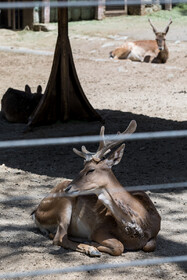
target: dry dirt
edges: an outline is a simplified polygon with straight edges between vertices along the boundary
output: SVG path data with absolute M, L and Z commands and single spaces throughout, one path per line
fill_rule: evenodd
M 146 64 L 127 61 L 117 61 L 109 59 L 108 54 L 114 47 L 120 45 L 128 35 L 128 39 L 152 39 L 154 36 L 146 20 L 138 18 L 129 18 L 120 17 L 101 22 L 84 22 L 70 24 L 69 31 L 73 54 L 78 75 L 86 95 L 93 106 L 105 120 L 106 133 L 115 133 L 119 130 L 124 130 L 131 119 L 136 119 L 138 126 L 137 132 L 176 130 L 187 129 L 186 115 L 187 81 L 187 31 L 184 22 L 173 23 L 167 36 L 170 53 L 170 57 L 167 63 L 163 65 Z M 64 178 L 74 178 L 83 165 L 82 160 L 72 153 L 73 145 L 7 149 L 0 149 L 0 194 L 1 200 L 19 196 L 33 196 L 33 201 L 23 200 L 1 202 L 1 223 L 0 273 L 7 272 L 56 268 L 96 263 L 118 263 L 122 261 L 158 257 L 183 255 L 187 254 L 186 213 L 187 195 L 185 189 L 156 190 L 148 193 L 155 204 L 162 218 L 162 226 L 158 239 L 158 245 L 156 251 L 152 253 L 136 252 L 126 252 L 120 257 L 114 257 L 104 254 L 99 258 L 91 258 L 83 254 L 66 250 L 52 245 L 52 241 L 42 235 L 34 225 L 30 216 L 31 211 L 36 207 L 42 197 L 54 186 Z M 121 163 L 115 167 L 114 172 L 121 183 L 125 186 L 182 182 L 187 181 L 187 143 L 185 138 L 173 138 L 156 140 L 134 141 L 126 143 L 126 152 Z M 9 87 L 23 89 L 25 84 L 29 84 L 34 91 L 39 83 L 45 88 L 50 72 L 53 56 L 37 55 L 12 53 L 0 51 L 0 98 Z M 158 266 L 92 271 L 62 275 L 42 276 L 36 279 L 118 279 L 162 279 L 169 280 L 173 279 L 182 280 L 186 277 L 186 263 L 178 264 L 163 264 Z M 64 124 L 59 123 L 49 126 L 39 127 L 28 133 L 22 133 L 26 125 L 20 124 L 11 124 L 0 117 L 0 140 L 68 136 L 73 135 L 98 134 L 100 127 L 100 122 L 86 123 L 72 122 Z M 55 29 L 47 33 L 27 31 L 15 32 L 8 30 L 0 30 L 0 46 L 10 46 L 15 50 L 21 47 L 38 50 L 54 51 L 57 31 L 54 25 L 50 25 Z M 96 149 L 96 144 L 86 144 L 90 150 Z M 166 21 L 162 20 L 158 25 L 162 26 L 166 25 Z

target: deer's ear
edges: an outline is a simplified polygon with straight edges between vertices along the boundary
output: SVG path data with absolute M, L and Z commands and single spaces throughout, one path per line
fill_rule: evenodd
M 166 34 L 167 34 L 169 30 L 169 26 L 167 26 L 164 32 L 166 36 Z
M 31 94 L 31 90 L 30 86 L 26 84 L 25 87 L 25 92 L 29 94 Z
M 170 19 L 170 20 L 164 31 L 165 35 L 168 33 L 170 24 L 172 23 L 172 19 Z
M 37 93 L 40 94 L 42 94 L 42 89 L 41 85 L 38 85 L 37 89 Z
M 110 155 L 105 161 L 105 163 L 109 166 L 107 167 L 112 168 L 113 165 L 117 165 L 121 160 L 124 152 L 125 146 L 125 144 L 122 144 L 119 148 Z

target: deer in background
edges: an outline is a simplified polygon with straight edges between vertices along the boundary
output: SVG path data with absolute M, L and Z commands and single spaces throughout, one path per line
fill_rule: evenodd
M 35 110 L 39 103 L 42 97 L 42 88 L 40 85 L 37 87 L 37 91 L 36 93 L 32 93 L 30 87 L 27 85 L 25 85 L 25 91 L 22 91 L 11 88 L 8 89 L 3 96 L 1 102 L 1 106 L 2 116 L 10 122 L 21 123 L 27 123 L 29 117 L 34 110 Z
M 101 127 L 101 139 L 97 153 L 90 153 L 83 145 L 81 151 L 74 149 L 75 153 L 84 158 L 84 167 L 73 181 L 67 180 L 61 183 L 54 188 L 49 195 L 42 200 L 36 210 L 32 213 L 34 221 L 41 231 L 53 238 L 53 243 L 67 249 L 73 250 L 87 254 L 91 256 L 100 256 L 102 251 L 103 252 L 116 256 L 123 254 L 124 249 L 137 250 L 141 249 L 147 252 L 155 251 L 156 243 L 156 238 L 159 231 L 161 218 L 152 202 L 145 192 L 139 191 L 127 191 L 119 182 L 111 170 L 112 166 L 119 163 L 123 155 L 125 145 L 123 144 L 112 153 L 110 153 L 112 149 L 122 143 L 124 140 L 105 141 L 104 136 L 104 127 Z M 136 122 L 132 120 L 128 127 L 123 133 L 129 135 L 135 131 L 136 127 Z M 87 240 L 87 244 L 83 243 L 83 240 Z
M 169 56 L 169 52 L 168 48 L 166 44 L 166 34 L 168 33 L 170 24 L 172 23 L 172 22 L 171 18 L 170 20 L 164 31 L 165 32 L 158 32 L 156 28 L 153 25 L 150 19 L 149 18 L 149 22 L 156 36 L 155 40 L 144 40 L 138 41 L 126 42 L 121 46 L 115 49 L 114 51 L 110 52 L 110 57 L 116 59 L 129 59 L 133 61 L 145 62 L 158 63 L 166 63 L 166 60 L 167 62 Z

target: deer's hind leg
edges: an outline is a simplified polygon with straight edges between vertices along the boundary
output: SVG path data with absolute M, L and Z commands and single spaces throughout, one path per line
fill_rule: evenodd
M 156 246 L 156 238 L 151 238 L 146 244 L 143 248 L 143 251 L 148 252 L 153 252 L 155 250 Z
M 100 252 L 104 252 L 114 256 L 118 256 L 122 254 L 124 251 L 124 245 L 109 232 L 103 229 L 98 229 L 92 236 L 92 240 L 94 240 L 93 244 Z M 98 243 L 95 243 L 96 242 Z
M 127 59 L 130 53 L 131 53 L 131 49 L 128 48 L 128 46 L 122 46 L 115 49 L 115 50 L 110 52 L 110 57 L 116 59 Z

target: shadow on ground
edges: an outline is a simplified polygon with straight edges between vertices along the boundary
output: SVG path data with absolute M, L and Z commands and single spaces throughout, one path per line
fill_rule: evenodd
M 122 162 L 116 167 L 114 171 L 120 182 L 124 185 L 135 185 L 165 183 L 186 181 L 186 173 L 187 165 L 186 161 L 187 151 L 187 144 L 185 138 L 173 138 L 171 139 L 148 140 L 134 141 L 126 141 L 126 150 Z M 22 170 L 19 172 L 16 169 L 15 174 L 23 171 L 29 172 L 39 175 L 47 175 L 48 184 L 50 185 L 50 177 L 55 178 L 59 177 L 74 178 L 83 165 L 82 159 L 76 156 L 72 151 L 74 145 L 70 145 L 55 146 L 1 149 L 0 152 L 0 164 L 4 164 L 9 167 Z M 0 258 L 4 259 L 13 257 L 18 257 L 26 253 L 30 253 L 30 245 L 34 254 L 48 254 L 61 261 L 69 266 L 69 262 L 74 263 L 79 260 L 80 254 L 60 248 L 52 245 L 52 241 L 42 235 L 33 225 L 1 225 L 0 232 L 2 233 L 6 232 L 9 236 L 16 236 L 16 238 L 10 238 L 9 242 L 2 245 L 3 253 Z M 0 140 L 10 139 L 41 138 L 66 136 L 81 135 L 89 135 L 98 134 L 101 124 L 99 123 L 82 123 L 74 122 L 35 128 L 33 131 L 26 134 L 23 133 L 24 125 L 20 124 L 10 124 L 1 118 L 0 123 L 1 135 L 0 133 Z M 180 122 L 156 118 L 117 111 L 103 110 L 99 112 L 106 121 L 106 133 L 116 133 L 118 130 L 123 131 L 131 120 L 135 119 L 138 125 L 137 132 L 176 130 L 183 130 L 187 128 L 187 122 Z M 158 238 L 158 245 L 155 252 L 148 254 L 142 252 L 138 252 L 138 258 L 145 258 L 183 255 L 186 253 L 187 247 L 180 239 L 180 243 L 160 234 Z M 15 202 L 8 201 L 3 204 L 4 209 L 14 209 L 18 208 L 30 213 L 36 202 L 14 201 Z M 134 270 L 120 268 L 120 270 L 110 271 L 105 272 L 111 276 L 111 273 L 123 273 L 125 277 Z M 168 209 L 169 213 L 165 213 L 173 222 L 174 228 L 170 233 L 175 234 L 175 219 L 176 213 Z M 112 260 L 110 256 L 104 254 L 96 262 L 94 258 L 94 263 L 109 262 Z M 118 262 L 133 259 L 134 255 L 129 252 L 120 258 Z M 175 195 L 167 197 L 167 190 L 166 195 L 162 193 L 170 204 L 175 203 Z M 87 148 L 92 151 L 96 150 L 98 144 L 86 144 Z M 186 267 L 185 262 L 176 264 L 185 272 Z M 166 271 L 161 267 L 159 277 L 164 278 Z M 95 276 L 102 271 L 93 271 L 86 274 Z M 92 262 L 87 256 L 84 256 L 85 264 Z M 37 188 L 41 190 L 47 187 L 41 184 Z M 6 183 L 7 178 L 1 178 L 1 183 Z M 163 210 L 163 204 L 158 205 L 159 210 Z M 157 273 L 157 266 L 150 271 Z M 87 278 L 85 275 L 81 275 L 82 279 Z M 185 236 L 181 230 L 181 236 Z M 80 148 L 81 144 L 75 147 Z
M 186 138 L 172 138 L 170 139 L 145 140 L 126 142 L 126 150 L 121 163 L 114 170 L 118 178 L 123 185 L 151 184 L 186 181 L 187 157 L 187 143 Z M 74 178 L 83 166 L 82 159 L 78 157 L 72 151 L 73 147 L 80 148 L 81 145 L 70 145 L 21 148 L 0 149 L 0 164 L 4 164 L 9 167 L 19 169 L 41 175 L 45 175 L 53 177 L 57 177 Z M 81 135 L 98 135 L 100 130 L 101 124 L 97 122 L 72 122 L 63 124 L 59 123 L 49 126 L 36 127 L 33 131 L 26 133 L 22 133 L 26 125 L 20 124 L 12 124 L 0 118 L 0 140 L 58 137 Z M 187 129 L 187 122 L 180 122 L 158 118 L 153 118 L 143 115 L 137 115 L 130 113 L 126 113 L 119 111 L 103 110 L 98 112 L 105 120 L 106 134 L 116 133 L 118 131 L 123 131 L 132 119 L 136 120 L 138 125 L 137 132 L 181 130 Z M 93 143 L 89 143 L 85 146 L 91 151 L 95 151 L 98 144 Z M 1 178 L 1 180 L 6 180 L 6 178 Z
M 27 248 L 27 246 L 32 246 L 32 253 L 39 253 L 39 252 L 43 254 L 47 253 L 55 258 L 59 261 L 65 264 L 67 263 L 67 267 L 72 266 L 78 261 L 80 257 L 79 253 L 56 246 L 52 245 L 52 241 L 46 237 L 42 235 L 40 231 L 33 226 L 3 226 L 0 228 L 0 232 L 6 231 L 8 235 L 13 232 L 15 232 L 16 236 L 20 235 L 21 238 L 12 239 L 8 244 L 2 243 L 2 247 L 8 248 L 8 252 L 0 256 L 0 262 L 2 258 L 3 259 L 10 258 L 11 256 L 18 257 L 24 254 L 30 254 L 30 247 Z M 187 248 L 186 244 L 177 242 L 167 239 L 163 236 L 159 234 L 157 241 L 157 247 L 155 251 L 151 253 L 146 253 L 141 251 L 136 252 L 138 259 L 142 259 L 160 257 L 171 257 L 182 256 L 186 254 Z M 81 253 L 83 259 L 85 260 L 85 266 L 86 264 L 90 265 L 91 263 L 98 264 L 104 263 L 111 262 L 111 259 L 115 258 L 115 262 L 125 262 L 134 259 L 134 252 L 129 251 L 125 251 L 122 257 L 112 257 L 107 254 L 102 254 L 101 258 L 95 258 L 91 258 Z M 185 262 L 177 263 L 177 264 L 184 272 L 187 271 L 187 265 Z M 128 268 L 121 268 L 116 271 L 110 272 L 111 273 L 126 273 Z M 94 274 L 100 273 L 100 270 L 92 271 L 93 275 Z M 162 273 L 165 273 L 163 268 L 161 265 L 160 269 L 163 269 Z M 105 273 L 109 273 L 107 269 Z M 15 249 L 19 247 L 19 250 Z M 133 270 L 130 272 L 133 273 Z M 157 268 L 157 266 L 154 267 Z

